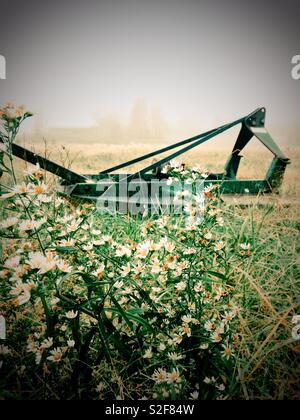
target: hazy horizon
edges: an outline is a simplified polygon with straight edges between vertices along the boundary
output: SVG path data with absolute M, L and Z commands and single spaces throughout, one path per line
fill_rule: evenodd
M 10 100 L 18 104 L 23 104 L 37 115 L 25 127 L 25 131 L 36 130 L 39 126 L 47 129 L 55 127 L 92 127 L 110 118 L 125 125 L 130 123 L 133 105 L 142 97 L 157 120 L 171 127 L 171 131 L 179 137 L 199 132 L 247 114 L 262 105 L 267 107 L 267 125 L 271 132 L 280 127 L 297 127 L 300 120 L 300 81 L 291 79 L 292 57 L 300 53 L 299 2 L 295 0 L 281 2 L 261 1 L 215 0 L 154 0 L 150 2 L 141 0 L 88 0 L 84 2 L 77 0 L 55 0 L 50 3 L 31 0 L 17 4 L 8 0 L 0 0 L 2 23 L 0 29 L 0 52 L 7 60 L 7 80 L 0 80 L 0 103 Z

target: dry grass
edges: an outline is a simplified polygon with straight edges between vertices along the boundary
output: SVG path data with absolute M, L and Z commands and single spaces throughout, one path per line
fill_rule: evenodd
M 293 341 L 291 334 L 293 316 L 300 313 L 299 231 L 300 229 L 298 209 L 295 205 L 289 208 L 278 208 L 266 207 L 262 209 L 251 207 L 245 210 L 237 208 L 227 208 L 227 229 L 228 239 L 234 237 L 238 240 L 246 238 L 253 244 L 254 254 L 243 268 L 238 268 L 239 279 L 236 285 L 237 300 L 242 306 L 239 314 L 240 336 L 239 356 L 236 368 L 241 385 L 236 392 L 235 396 L 250 399 L 300 399 L 300 382 L 299 378 L 300 368 L 299 356 L 300 350 L 300 343 Z

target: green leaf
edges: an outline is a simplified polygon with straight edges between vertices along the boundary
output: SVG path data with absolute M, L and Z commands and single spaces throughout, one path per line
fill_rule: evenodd
M 50 248 L 53 249 L 59 252 L 64 253 L 73 253 L 77 251 L 76 247 L 57 246 L 53 247 Z
M 118 314 L 125 319 L 125 320 L 130 327 L 131 328 L 133 328 L 133 325 L 131 321 L 133 321 L 140 325 L 144 326 L 145 328 L 153 333 L 154 332 L 154 328 L 143 318 L 139 316 L 135 315 L 135 313 L 133 313 L 137 310 L 130 310 L 125 312 L 114 298 L 111 298 L 114 303 L 116 304 L 117 308 L 109 307 L 104 309 L 109 312 L 114 312 Z
M 223 274 L 218 272 L 212 271 L 207 271 L 204 273 L 209 274 L 222 280 L 225 281 L 227 280 L 227 277 Z
M 116 299 L 112 296 L 110 296 L 111 299 L 114 304 L 115 304 L 116 308 L 111 308 L 111 311 L 115 311 L 116 312 L 121 316 L 122 316 L 130 328 L 131 329 L 133 329 L 133 325 L 128 317 L 126 313 L 122 308 Z
M 30 112 L 26 112 L 23 117 L 24 119 L 29 118 L 33 116 L 34 116 L 34 114 Z

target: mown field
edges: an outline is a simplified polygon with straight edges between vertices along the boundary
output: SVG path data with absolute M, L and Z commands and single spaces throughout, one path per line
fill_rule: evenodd
M 59 399 L 61 394 L 69 398 L 129 398 L 272 399 L 300 399 L 300 342 L 292 338 L 292 318 L 300 312 L 299 218 L 300 152 L 297 148 L 286 148 L 286 154 L 293 162 L 288 168 L 281 193 L 264 206 L 259 205 L 259 198 L 250 206 L 233 206 L 227 203 L 214 203 L 224 221 L 217 226 L 211 219 L 191 236 L 184 229 L 183 225 L 175 231 L 166 229 L 152 220 L 136 220 L 123 216 L 116 216 L 112 219 L 92 213 L 88 222 L 91 229 L 99 230 L 98 235 L 112 235 L 114 241 L 129 247 L 135 255 L 135 270 L 141 261 L 146 272 L 132 275 L 131 257 L 118 262 L 110 247 L 91 249 L 87 233 L 81 237 L 80 250 L 63 256 L 70 266 L 77 267 L 77 273 L 68 272 L 65 279 L 70 289 L 64 291 L 65 301 L 47 306 L 44 301 L 54 297 L 49 281 L 59 274 L 44 274 L 49 290 L 34 296 L 34 301 L 23 309 L 14 311 L 2 303 L 2 311 L 8 311 L 10 317 L 16 321 L 17 335 L 9 329 L 13 337 L 10 343 L 14 349 L 10 359 L 1 380 L 3 398 L 42 398 Z M 143 294 L 129 290 L 121 309 L 113 299 L 113 291 L 109 290 L 110 319 L 112 313 L 118 315 L 113 324 L 119 333 L 114 333 L 108 323 L 102 325 L 97 340 L 91 332 L 95 326 L 84 319 L 94 311 L 99 290 L 91 288 L 86 292 L 81 284 L 77 284 L 79 265 L 89 264 L 89 258 L 93 263 L 104 264 L 100 279 L 108 282 L 115 276 L 129 288 L 139 279 L 138 285 L 146 292 L 153 287 L 151 300 L 159 306 L 167 294 L 175 302 L 168 307 L 173 316 L 165 315 L 161 323 L 175 323 L 168 329 L 161 327 L 166 336 L 172 337 L 182 316 L 200 317 L 195 322 L 195 331 L 198 322 L 217 322 L 230 308 L 234 308 L 234 319 L 225 341 L 232 351 L 232 357 L 226 357 L 218 347 L 218 340 L 208 345 L 208 354 L 203 342 L 208 326 L 201 333 L 189 334 L 175 347 L 162 336 L 149 331 L 133 309 L 145 304 L 143 318 L 156 327 L 156 316 L 152 319 Z M 67 148 L 48 145 L 35 145 L 36 150 L 73 169 L 85 173 L 93 173 L 136 156 L 153 150 L 153 145 L 89 145 L 71 144 Z M 32 375 L 26 365 L 31 366 L 28 353 L 21 364 L 20 360 L 25 353 L 15 354 L 18 339 L 23 340 L 20 322 L 22 318 L 31 338 L 31 344 L 38 341 L 34 334 L 47 338 L 47 328 L 52 330 L 56 348 L 63 339 L 60 335 L 54 336 L 52 320 L 65 316 L 61 313 L 68 310 L 75 314 L 75 321 L 70 313 L 69 327 L 65 321 L 57 321 L 57 328 L 70 328 L 68 337 L 76 349 L 62 365 L 56 364 L 53 377 L 51 371 L 56 354 L 45 357 L 47 344 L 41 352 L 43 367 Z M 165 236 L 171 244 L 168 253 L 177 252 L 175 262 L 183 264 L 182 273 L 162 272 L 168 277 L 166 292 L 160 290 L 165 287 L 154 275 L 154 260 L 162 267 L 170 262 L 174 256 L 154 251 L 154 257 L 146 252 L 146 258 L 139 256 L 138 243 L 144 243 L 147 238 L 157 244 Z M 224 307 L 217 309 L 214 304 L 199 312 L 192 289 L 188 298 L 178 296 L 177 277 L 183 281 L 186 277 L 197 288 L 198 281 L 204 279 L 204 292 L 210 300 L 214 294 L 214 282 L 226 289 Z M 221 169 L 227 157 L 224 149 L 200 149 L 185 156 L 184 163 L 197 164 L 212 171 Z M 256 178 L 263 176 L 271 157 L 261 148 L 249 150 L 241 167 L 241 177 Z M 202 256 L 199 268 L 191 272 L 192 260 L 180 247 L 192 248 L 194 243 Z M 220 256 L 217 244 L 209 248 L 210 236 L 201 237 L 212 230 L 226 251 Z M 66 237 L 58 230 L 50 239 L 41 232 L 45 247 Z M 38 321 L 33 315 L 34 310 L 41 311 L 40 320 L 45 327 L 39 330 Z M 21 176 L 24 164 L 15 160 L 17 177 Z M 93 377 L 93 389 L 86 388 L 89 375 Z M 83 350 L 90 351 L 83 346 L 90 346 L 91 356 L 86 360 Z M 49 176 L 46 180 L 55 191 L 55 180 Z M 69 378 L 74 388 L 68 393 L 65 389 Z M 187 350 L 192 343 L 198 350 L 190 355 Z M 168 345 L 171 356 L 160 357 Z M 218 393 L 205 388 L 213 386 L 215 379 Z M 115 291 L 115 297 L 120 298 L 121 284 Z M 113 370 L 115 376 L 111 384 L 107 379 Z M 80 367 L 87 375 L 80 382 Z M 65 213 L 74 214 L 77 210 L 72 206 Z M 241 250 L 240 244 L 247 244 L 248 253 Z M 136 351 L 136 361 L 127 352 Z M 135 380 L 132 366 L 139 370 Z M 61 374 L 62 378 L 55 383 L 54 377 Z M 89 303 L 84 306 L 81 301 L 89 298 Z M 84 370 L 83 365 L 88 365 L 92 372 Z M 151 374 L 155 381 L 156 388 L 152 386 Z M 32 212 L 39 212 L 33 203 Z M 149 237 L 145 236 L 145 230 L 150 229 Z M 103 348 L 99 355 L 96 350 L 99 346 Z M 210 279 L 205 271 L 214 273 Z M 74 289 L 78 295 L 74 304 Z M 185 380 L 177 379 L 179 374 L 184 376 Z M 83 324 L 83 331 L 79 330 L 79 323 Z M 185 326 L 191 323 L 185 318 Z M 39 353 L 36 347 L 31 353 Z M 38 296 L 42 301 L 42 306 L 38 302 Z M 52 220 L 51 228 L 56 226 Z

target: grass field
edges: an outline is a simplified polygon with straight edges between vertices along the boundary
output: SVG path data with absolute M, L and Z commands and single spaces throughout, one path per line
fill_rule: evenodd
M 300 225 L 299 210 L 300 166 L 300 150 L 296 148 L 286 148 L 285 152 L 292 162 L 287 171 L 279 198 L 275 196 L 271 204 L 262 207 L 254 205 L 244 208 L 223 203 L 221 209 L 225 224 L 220 232 L 220 238 L 230 250 L 243 241 L 251 244 L 252 253 L 243 263 L 235 265 L 233 281 L 230 285 L 237 310 L 235 325 L 236 336 L 235 347 L 236 355 L 229 371 L 223 374 L 227 391 L 224 397 L 228 399 L 300 399 L 300 341 L 295 341 L 292 337 L 292 317 L 300 313 L 300 279 L 299 256 L 300 247 L 299 236 Z M 153 150 L 153 145 L 71 144 L 67 148 L 41 144 L 34 146 L 35 150 L 46 155 L 52 159 L 82 173 L 92 173 L 142 154 Z M 263 178 L 271 156 L 261 148 L 257 147 L 245 153 L 245 160 L 241 166 L 240 176 L 247 178 Z M 200 148 L 186 156 L 184 162 L 190 164 L 198 164 L 212 171 L 222 169 L 227 157 L 225 149 Z M 123 239 L 139 241 L 137 234 L 133 237 L 130 228 L 124 228 L 124 218 L 114 220 L 115 229 L 120 231 Z M 16 160 L 17 174 L 21 174 L 24 164 Z M 133 393 L 128 389 L 122 391 L 124 398 L 129 398 Z M 39 378 L 41 388 L 45 387 L 44 379 Z M 55 387 L 52 383 L 52 396 L 56 394 Z M 128 226 L 133 226 L 129 220 Z

